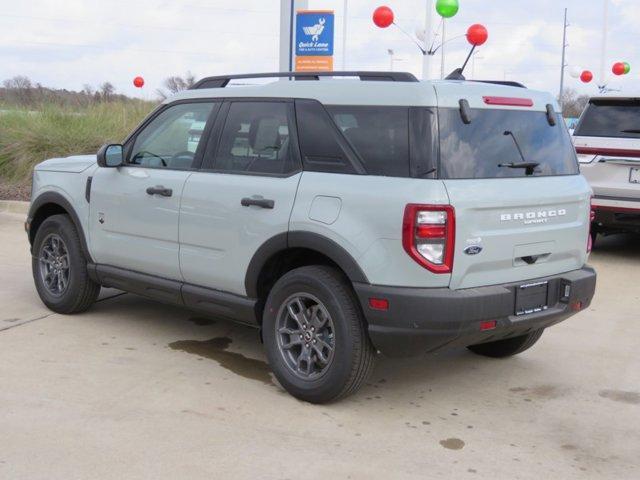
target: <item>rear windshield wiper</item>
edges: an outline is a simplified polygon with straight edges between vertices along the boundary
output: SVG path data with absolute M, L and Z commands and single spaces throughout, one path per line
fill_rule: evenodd
M 626 129 L 619 132 L 624 133 L 629 133 L 640 134 L 640 129 Z
M 522 151 L 520 146 L 513 132 L 507 130 L 502 133 L 506 136 L 511 136 L 514 142 L 520 156 L 523 162 L 516 162 L 504 163 L 498 164 L 498 167 L 505 168 L 514 168 L 526 169 L 525 174 L 528 175 L 533 175 L 535 172 L 535 168 L 539 166 L 539 162 L 527 162 Z
M 535 168 L 539 166 L 539 162 L 512 162 L 508 163 L 504 163 L 497 166 L 501 167 L 519 169 L 517 168 L 527 169 L 526 175 L 530 175 L 533 174 Z M 528 172 L 531 171 L 531 173 Z

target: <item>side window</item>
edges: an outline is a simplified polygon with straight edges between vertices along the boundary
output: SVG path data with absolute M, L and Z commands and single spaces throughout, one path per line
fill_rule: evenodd
M 296 158 L 293 154 L 293 147 L 290 132 L 289 110 L 290 105 L 284 102 L 243 102 L 231 102 L 214 161 L 213 170 L 232 173 L 257 173 L 282 175 L 290 173 L 299 169 Z
M 147 167 L 179 169 L 187 169 L 191 167 L 206 124 L 214 105 L 214 102 L 200 103 L 180 104 L 167 108 L 151 121 L 137 136 L 130 152 L 128 163 Z
M 401 177 L 410 177 L 409 147 L 409 112 L 407 107 L 375 106 L 342 106 L 326 106 L 337 125 L 358 153 L 368 174 L 373 175 Z
M 330 118 L 320 103 L 312 100 L 296 100 L 296 113 L 299 139 L 305 170 L 321 172 L 351 174 L 357 173 L 347 152 L 344 140 L 339 138 Z

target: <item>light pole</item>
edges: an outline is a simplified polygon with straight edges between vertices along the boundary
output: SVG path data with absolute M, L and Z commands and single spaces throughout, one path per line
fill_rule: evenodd
M 387 49 L 388 52 L 390 60 L 390 66 L 389 70 L 392 71 L 393 71 L 394 63 L 394 50 L 390 49 Z
M 608 0 L 603 0 L 603 25 L 601 45 L 600 73 L 599 84 L 604 86 L 606 82 L 605 75 L 605 60 L 607 45 L 608 16 Z
M 561 63 L 560 84 L 558 100 L 561 110 L 563 106 L 564 75 L 565 73 L 566 61 L 566 52 L 567 44 L 566 40 L 567 28 L 569 25 L 567 21 L 567 8 L 565 8 L 564 11 L 563 37 L 562 54 Z

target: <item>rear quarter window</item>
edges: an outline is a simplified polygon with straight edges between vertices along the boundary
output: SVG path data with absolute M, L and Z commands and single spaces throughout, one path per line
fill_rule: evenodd
M 351 106 L 328 106 L 327 108 L 337 126 L 359 155 L 368 174 L 382 176 L 405 177 L 410 177 L 409 144 L 409 109 L 405 107 Z

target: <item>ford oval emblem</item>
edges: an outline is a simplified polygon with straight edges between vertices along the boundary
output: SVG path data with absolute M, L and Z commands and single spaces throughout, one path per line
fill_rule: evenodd
M 464 249 L 464 253 L 468 255 L 476 255 L 480 253 L 483 249 L 483 247 L 479 245 L 470 245 Z

